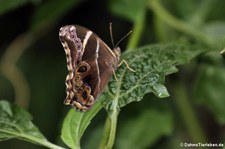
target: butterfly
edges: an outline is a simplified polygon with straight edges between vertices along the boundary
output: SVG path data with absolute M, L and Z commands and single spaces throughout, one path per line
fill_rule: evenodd
M 66 105 L 70 105 L 76 109 L 80 111 L 87 111 L 92 107 L 96 100 L 102 92 L 105 87 L 112 76 L 115 72 L 119 64 L 121 52 L 119 47 L 115 46 L 116 47 L 112 50 L 92 31 L 84 27 L 77 25 L 68 25 L 60 28 L 59 33 L 59 38 L 63 47 L 65 51 L 67 63 L 68 73 L 65 83 L 67 96 L 64 102 Z

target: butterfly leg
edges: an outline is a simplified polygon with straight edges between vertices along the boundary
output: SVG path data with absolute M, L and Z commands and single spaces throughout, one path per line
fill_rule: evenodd
M 117 83 L 119 82 L 116 75 L 115 70 L 113 70 L 113 74 L 115 79 Z
M 122 65 L 122 63 L 125 63 L 126 67 L 131 71 L 134 72 L 136 71 L 129 67 L 129 66 L 127 62 L 128 61 L 123 60 L 119 63 L 118 67 Z

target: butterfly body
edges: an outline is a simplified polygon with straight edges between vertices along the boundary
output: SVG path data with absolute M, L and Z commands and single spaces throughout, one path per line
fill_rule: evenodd
M 99 96 L 110 79 L 115 72 L 118 66 L 120 55 L 120 49 L 117 47 L 112 50 L 94 33 L 88 29 L 81 26 L 75 25 L 69 25 L 60 28 L 59 35 L 60 40 L 64 48 L 66 55 L 67 63 L 67 67 L 69 72 L 66 78 L 66 88 L 67 96 L 64 102 L 66 105 L 70 105 L 81 111 L 86 111 L 91 108 L 94 103 Z

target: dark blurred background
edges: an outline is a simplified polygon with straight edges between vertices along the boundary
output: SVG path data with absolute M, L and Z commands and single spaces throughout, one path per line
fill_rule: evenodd
M 4 99 L 16 104 L 28 110 L 33 117 L 33 122 L 46 137 L 49 141 L 60 145 L 65 146 L 60 139 L 60 132 L 63 120 L 70 107 L 62 105 L 66 95 L 64 82 L 67 74 L 66 61 L 65 54 L 58 37 L 59 27 L 70 24 L 78 24 L 90 29 L 98 35 L 112 48 L 109 31 L 109 23 L 112 22 L 113 26 L 113 34 L 115 42 L 119 40 L 134 27 L 137 22 L 125 17 L 115 11 L 115 6 L 121 4 L 126 12 L 136 12 L 135 7 L 131 10 L 126 7 L 126 0 L 116 0 L 115 2 L 106 0 L 54 0 L 22 0 L 19 2 L 15 0 L 4 0 L 0 2 L 0 61 L 1 65 L 0 76 L 0 99 Z M 138 121 L 144 120 L 142 124 L 138 123 L 143 128 L 153 127 L 158 128 L 154 123 L 157 119 L 140 118 L 139 116 L 150 110 L 157 111 L 154 116 L 164 119 L 168 119 L 168 123 L 161 123 L 160 127 L 168 131 L 159 134 L 155 133 L 154 138 L 150 139 L 149 143 L 147 148 L 180 148 L 180 142 L 194 142 L 190 136 L 186 119 L 188 115 L 193 113 L 184 114 L 179 110 L 188 106 L 193 108 L 194 113 L 208 143 L 224 143 L 224 134 L 225 113 L 223 109 L 225 102 L 225 96 L 223 91 L 225 83 L 224 72 L 224 61 L 218 53 L 212 53 L 198 59 L 184 68 L 180 67 L 179 73 L 172 75 L 166 79 L 166 84 L 171 92 L 171 98 L 163 99 L 157 99 L 154 95 L 148 94 L 140 103 L 133 103 L 123 108 L 119 116 L 118 129 L 118 136 L 115 148 L 122 148 L 120 144 L 125 143 L 118 138 L 125 136 L 127 131 L 122 132 L 127 122 Z M 202 7 L 203 14 L 204 21 L 195 26 L 206 25 L 209 21 L 222 22 L 218 28 L 219 30 L 212 32 L 217 35 L 225 32 L 222 28 L 225 27 L 224 18 L 225 13 L 223 8 L 225 3 L 217 0 L 210 5 L 209 0 L 205 3 L 202 1 L 187 0 L 183 1 L 175 0 L 165 0 L 161 3 L 175 16 L 186 22 L 190 21 L 190 13 Z M 183 41 L 187 43 L 197 43 L 204 44 L 189 35 L 173 28 L 168 27 L 157 19 L 153 12 L 147 9 L 148 5 L 142 8 L 147 10 L 145 13 L 144 30 L 141 35 L 138 46 L 159 42 L 178 41 Z M 85 148 L 95 148 L 96 143 L 94 139 L 102 137 L 100 133 L 106 117 L 106 113 L 103 109 L 94 119 L 88 128 L 82 140 L 82 145 Z M 0 142 L 0 148 L 6 149 L 38 149 L 45 148 L 20 140 L 14 139 Z M 180 82 L 187 90 L 189 99 L 189 103 L 178 104 L 174 98 L 173 90 L 179 90 L 179 86 L 173 86 L 175 82 Z M 124 52 L 129 39 L 128 37 L 119 45 Z M 139 141 L 146 137 L 145 130 L 140 131 Z M 162 37 L 158 29 L 163 27 L 167 33 Z M 134 0 L 127 3 L 137 3 Z M 206 31 L 213 31 L 212 27 Z M 142 147 L 137 145 L 137 149 L 146 147 Z M 182 89 L 179 93 L 183 94 Z

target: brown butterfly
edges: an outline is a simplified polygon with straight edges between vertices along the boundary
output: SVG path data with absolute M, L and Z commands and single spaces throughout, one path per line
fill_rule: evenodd
M 66 78 L 66 88 L 67 96 L 64 102 L 66 105 L 70 105 L 77 109 L 81 111 L 86 111 L 91 108 L 96 100 L 102 92 L 104 88 L 112 76 L 115 72 L 118 66 L 120 55 L 121 53 L 119 47 L 116 47 L 112 50 L 92 31 L 84 27 L 76 25 L 69 25 L 60 28 L 59 35 L 60 40 L 64 48 L 66 55 L 67 63 L 67 67 L 69 72 Z

